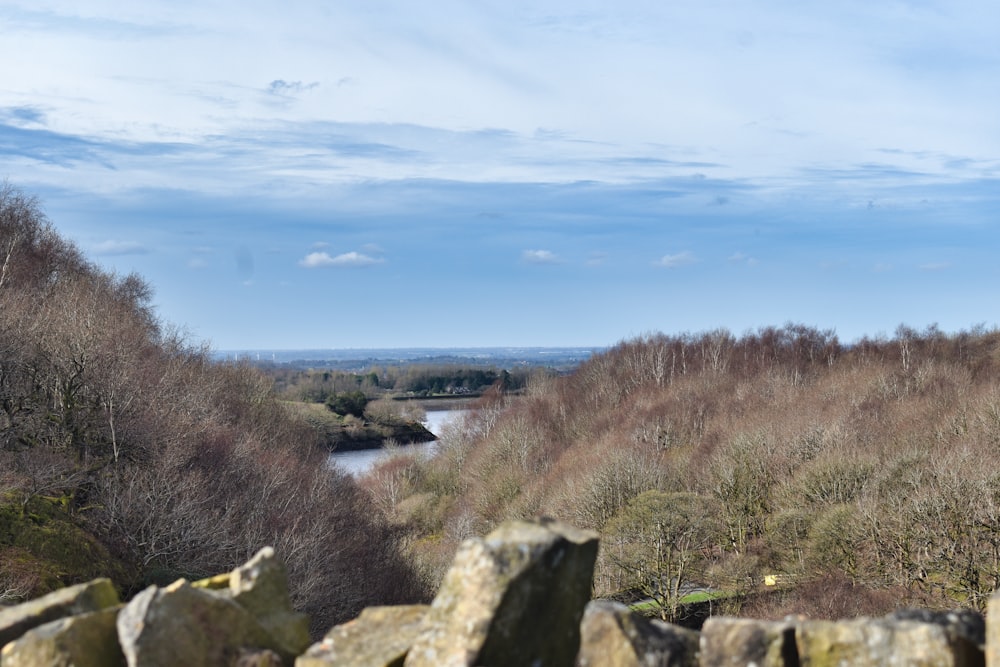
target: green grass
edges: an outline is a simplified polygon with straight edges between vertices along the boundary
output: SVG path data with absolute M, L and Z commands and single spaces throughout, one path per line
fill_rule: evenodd
M 703 603 L 711 601 L 728 599 L 737 595 L 737 593 L 732 591 L 698 591 L 683 596 L 679 601 L 682 605 Z M 630 609 L 638 613 L 646 615 L 658 613 L 659 606 L 653 599 L 629 605 Z

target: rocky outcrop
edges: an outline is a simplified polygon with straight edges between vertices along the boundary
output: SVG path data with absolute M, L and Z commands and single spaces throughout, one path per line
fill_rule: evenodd
M 111 665 L 125 665 L 125 660 L 116 636 L 116 620 L 121 606 L 116 606 L 101 610 L 63 618 L 34 628 L 4 647 L 0 657 L 3 667 L 37 667 L 43 665 L 71 665 L 75 667 L 107 667 Z
M 667 667 L 694 667 L 698 665 L 699 645 L 699 632 L 642 617 L 630 611 L 627 606 L 612 601 L 596 600 L 587 605 L 581 625 L 581 643 L 576 664 L 580 667 L 644 667 L 648 665 Z
M 799 664 L 803 666 L 850 665 L 865 667 L 892 664 L 933 667 L 970 667 L 983 664 L 983 654 L 979 649 L 960 638 L 950 635 L 942 625 L 917 621 L 860 618 L 847 621 L 809 621 L 799 624 L 796 630 L 796 644 Z
M 797 652 L 795 646 L 795 625 L 791 622 L 773 622 L 725 617 L 711 617 L 704 623 L 700 638 L 701 664 L 710 665 L 773 667 L 797 665 Z
M 164 588 L 150 587 L 134 597 L 117 616 L 117 635 L 129 666 L 180 664 L 192 666 L 232 664 L 249 651 L 253 653 L 269 652 L 289 662 L 306 649 L 309 643 L 307 617 L 292 610 L 288 594 L 286 572 L 271 548 L 265 548 L 244 566 L 236 569 L 225 578 L 219 577 L 192 584 L 182 579 Z M 183 643 L 175 640 L 183 636 Z
M 332 628 L 322 641 L 308 647 L 307 619 L 290 607 L 285 570 L 269 548 L 232 572 L 192 583 L 181 580 L 163 588 L 149 587 L 123 606 L 107 579 L 72 587 L 0 612 L 0 667 L 71 665 L 82 667 L 185 665 L 291 666 L 393 667 L 430 665 L 635 666 L 737 666 L 776 667 L 910 665 L 933 667 L 1000 667 L 1000 596 L 992 599 L 988 618 L 970 610 L 949 612 L 903 609 L 885 617 L 826 621 L 792 617 L 777 622 L 724 617 L 709 618 L 700 633 L 638 616 L 622 604 L 589 600 L 598 536 L 554 521 L 507 523 L 484 538 L 468 540 L 461 547 L 432 605 L 369 608 L 353 621 Z
M 400 667 L 410 649 L 424 629 L 428 608 L 426 604 L 403 606 L 377 607 L 365 609 L 357 619 L 333 628 L 322 641 L 314 645 L 294 663 L 296 667 L 322 667 L 338 665 L 369 665 L 373 667 Z
M 405 666 L 416 667 L 511 664 L 559 666 L 573 664 L 579 643 L 580 621 L 590 596 L 594 563 L 597 555 L 598 537 L 596 533 L 579 530 L 557 522 L 512 522 L 502 526 L 484 538 L 468 540 L 462 544 L 427 615 L 426 626 L 406 656 Z
M 141 592 L 122 610 L 117 619 L 118 637 L 129 666 L 178 664 L 203 666 L 231 664 L 243 648 L 278 650 L 280 645 L 253 615 L 230 598 L 205 589 L 194 588 L 184 579 L 164 588 L 151 587 Z
M 98 579 L 90 582 L 61 589 L 39 598 L 14 607 L 0 610 L 0 647 L 17 638 L 30 629 L 61 618 L 96 611 L 119 604 L 119 597 L 111 581 L 107 579 Z
M 64 589 L 30 602 L 0 611 L 0 637 L 5 645 L 0 653 L 1 667 L 21 665 L 136 666 L 184 665 L 188 666 L 245 665 L 275 666 L 290 663 L 309 646 L 308 617 L 291 609 L 285 571 L 271 549 L 265 548 L 245 565 L 228 574 L 192 584 L 182 579 L 164 588 L 152 586 L 136 595 L 127 605 L 121 605 L 110 581 L 104 579 Z

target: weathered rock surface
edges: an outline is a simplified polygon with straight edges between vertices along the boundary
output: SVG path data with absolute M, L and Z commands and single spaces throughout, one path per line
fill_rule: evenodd
M 400 667 L 412 645 L 423 630 L 429 605 L 409 605 L 405 606 L 372 607 L 364 610 L 358 618 L 331 629 L 322 642 L 313 645 L 294 662 L 296 667 L 348 666 L 353 667 Z
M 795 624 L 784 621 L 764 621 L 727 617 L 711 617 L 704 623 L 700 639 L 700 664 L 713 666 L 798 667 L 795 638 Z
M 116 620 L 120 607 L 116 606 L 93 612 L 67 617 L 41 625 L 27 632 L 20 638 L 4 646 L 0 658 L 3 667 L 37 667 L 41 666 L 60 667 L 112 667 L 125 664 L 125 660 L 117 641 Z
M 915 621 L 938 625 L 943 628 L 952 642 L 956 644 L 965 643 L 979 651 L 984 651 L 986 642 L 986 623 L 982 614 L 969 609 L 962 609 L 946 611 L 940 611 L 912 608 L 904 608 L 891 613 L 884 618 L 890 621 Z
M 627 606 L 615 602 L 598 600 L 590 602 L 586 607 L 581 626 L 581 643 L 577 661 L 578 667 L 694 667 L 698 666 L 699 640 L 698 632 L 654 620 L 650 620 L 632 612 Z
M 907 665 L 915 667 L 970 667 L 984 665 L 983 655 L 977 646 L 963 637 L 949 632 L 946 626 L 939 623 L 904 620 L 860 618 L 842 621 L 804 621 L 796 627 L 796 639 L 799 661 L 801 666 L 851 665 L 859 667 L 874 667 L 880 665 Z
M 122 650 L 130 666 L 153 667 L 172 665 L 185 665 L 189 667 L 232 664 L 245 649 L 270 649 L 289 661 L 294 657 L 245 609 L 228 596 L 209 590 L 193 587 L 184 579 L 164 588 L 150 587 L 134 597 L 117 616 L 117 631 Z
M 418 638 L 404 662 L 409 667 L 492 665 L 536 665 L 550 667 L 573 665 L 579 646 L 580 621 L 589 598 L 598 543 L 597 533 L 582 531 L 558 522 L 544 520 L 540 522 L 513 522 L 505 524 L 484 538 L 468 540 L 462 544 L 427 615 L 428 627 Z
M 524 665 L 543 667 L 693 666 L 800 667 L 907 665 L 934 667 L 1000 667 L 1000 593 L 991 598 L 988 618 L 974 611 L 899 610 L 885 617 L 827 621 L 791 617 L 778 622 L 722 617 L 708 618 L 700 633 L 637 616 L 623 605 L 607 601 L 589 601 L 598 535 L 549 520 L 506 523 L 488 536 L 463 543 L 432 605 L 369 608 L 353 621 L 334 627 L 322 642 L 308 648 L 307 618 L 291 608 L 285 570 L 271 549 L 264 549 L 241 568 L 191 584 L 183 579 L 165 588 L 150 587 L 123 606 L 108 579 L 67 588 L 30 602 L 0 610 L 0 667 L 45 665 L 86 667 L 157 666 L 163 665 L 259 667 L 339 665 L 349 667 Z
M 19 637 L 29 630 L 49 622 L 65 617 L 96 611 L 117 605 L 119 601 L 118 595 L 109 579 L 97 579 L 92 581 L 58 590 L 39 598 L 5 609 L 0 609 L 0 647 Z
M 294 656 L 302 653 L 310 644 L 308 615 L 293 611 L 288 591 L 287 573 L 283 563 L 275 557 L 273 548 L 265 547 L 244 565 L 232 571 L 229 583 L 229 591 L 234 601 L 252 614 L 280 645 L 283 652 Z

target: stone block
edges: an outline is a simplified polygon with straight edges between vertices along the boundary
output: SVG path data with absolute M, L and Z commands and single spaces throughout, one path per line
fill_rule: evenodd
M 581 625 L 581 643 L 577 661 L 577 667 L 642 667 L 653 665 L 660 667 L 698 667 L 699 633 L 692 630 L 645 618 L 631 611 L 627 606 L 610 601 L 596 600 L 587 604 Z
M 538 665 L 557 667 L 573 665 L 579 646 L 580 621 L 591 593 L 593 570 L 598 544 L 598 534 L 549 520 L 535 522 L 518 521 L 504 524 L 484 538 L 469 539 L 462 544 L 427 615 L 428 627 L 415 642 L 404 663 L 409 667 L 451 667 L 481 665 Z

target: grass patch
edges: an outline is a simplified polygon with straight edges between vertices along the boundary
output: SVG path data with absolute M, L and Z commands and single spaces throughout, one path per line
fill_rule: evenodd
M 738 593 L 733 591 L 695 591 L 680 598 L 680 605 L 698 604 L 712 601 L 729 599 L 738 595 Z M 652 600 L 647 600 L 631 604 L 628 607 L 633 611 L 645 615 L 656 615 L 660 609 L 660 605 Z

